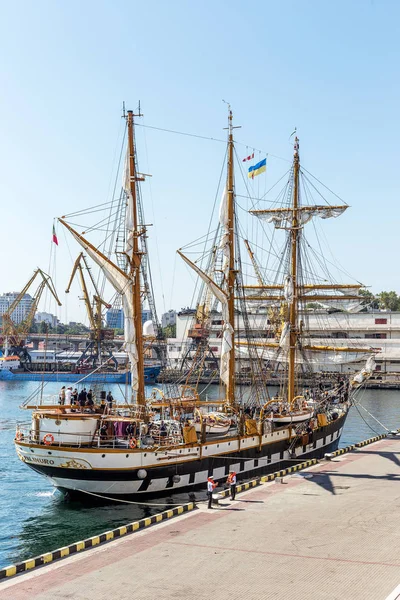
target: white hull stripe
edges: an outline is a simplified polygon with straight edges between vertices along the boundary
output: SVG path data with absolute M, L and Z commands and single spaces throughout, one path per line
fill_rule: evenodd
M 175 493 L 184 488 L 196 487 L 206 482 L 211 473 L 216 481 L 226 478 L 225 467 L 216 467 L 210 472 L 206 470 L 196 472 L 194 481 L 190 481 L 190 475 L 187 474 L 180 476 L 180 481 L 168 487 L 169 478 L 151 478 L 145 490 L 140 490 L 143 480 L 129 480 L 121 481 L 117 480 L 71 479 L 62 477 L 50 476 L 49 478 L 56 487 L 73 491 L 90 492 L 106 496 L 152 494 L 169 491 Z M 229 468 L 241 476 L 252 471 L 263 470 L 270 465 L 275 465 L 294 459 L 286 451 L 282 460 L 279 453 L 271 455 L 271 461 L 266 456 L 258 458 L 258 465 L 254 466 L 257 459 L 243 460 L 242 464 L 236 463 Z M 323 443 L 319 444 L 314 448 L 312 443 L 307 446 L 305 451 L 301 448 L 297 448 L 296 458 L 301 458 L 324 447 Z M 326 447 L 335 442 L 327 440 Z M 337 438 L 341 435 L 341 429 L 339 429 Z

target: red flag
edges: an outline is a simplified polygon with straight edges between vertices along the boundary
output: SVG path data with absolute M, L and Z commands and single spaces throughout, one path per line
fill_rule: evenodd
M 56 233 L 54 223 L 53 225 L 53 231 L 52 236 L 52 240 L 58 247 L 58 239 Z
M 243 162 L 248 161 L 254 159 L 254 151 L 252 154 L 246 157 L 241 161 Z

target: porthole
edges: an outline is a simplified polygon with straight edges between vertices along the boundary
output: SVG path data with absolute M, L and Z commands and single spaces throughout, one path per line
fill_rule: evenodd
M 48 451 L 48 454 L 51 455 L 53 453 L 50 451 Z
M 102 454 L 102 458 L 103 458 L 107 455 L 104 454 Z
M 129 454 L 126 454 L 126 458 L 129 458 Z

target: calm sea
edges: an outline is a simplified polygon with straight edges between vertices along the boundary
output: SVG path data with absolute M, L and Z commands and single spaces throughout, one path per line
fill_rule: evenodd
M 16 423 L 29 421 L 30 412 L 20 410 L 19 406 L 38 386 L 37 382 L 0 382 L 0 454 L 1 458 L 0 517 L 0 567 L 17 562 L 103 532 L 162 510 L 162 506 L 154 507 L 122 504 L 118 505 L 85 506 L 77 502 L 68 502 L 43 478 L 25 466 L 17 459 L 13 442 Z M 400 427 L 400 391 L 365 390 L 359 397 L 361 404 L 385 426 L 391 429 Z M 351 408 L 341 440 L 341 447 L 385 432 L 384 428 L 363 410 Z M 160 503 L 188 501 L 188 494 L 181 494 L 167 499 L 160 499 Z M 55 382 L 46 385 L 46 393 L 56 393 L 60 386 Z M 109 386 L 115 398 L 121 397 L 120 386 Z M 209 398 L 217 393 L 217 389 L 208 388 Z

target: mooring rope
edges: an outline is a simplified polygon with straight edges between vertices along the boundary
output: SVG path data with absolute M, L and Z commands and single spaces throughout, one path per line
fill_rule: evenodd
M 163 503 L 165 504 L 155 503 L 137 502 L 133 501 L 125 500 L 109 497 L 91 492 L 77 488 L 74 488 L 74 491 L 78 491 L 86 494 L 98 497 L 102 499 L 107 500 L 123 503 L 138 505 L 149 506 L 160 506 L 165 508 L 169 506 L 173 507 L 177 507 L 182 506 L 182 503 L 175 504 L 173 503 Z

